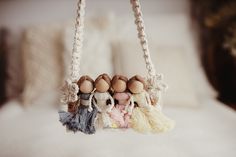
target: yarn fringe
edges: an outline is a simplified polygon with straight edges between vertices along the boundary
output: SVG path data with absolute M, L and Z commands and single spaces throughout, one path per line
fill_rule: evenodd
M 131 119 L 131 126 L 135 131 L 143 133 L 147 133 L 151 131 L 152 129 L 146 116 L 144 113 L 144 112 L 141 111 L 141 108 L 137 107 L 135 108 L 134 108 Z
M 160 111 L 156 108 L 152 106 L 151 107 L 151 108 L 147 110 L 147 109 L 142 108 L 142 110 L 148 118 L 149 123 L 152 129 L 151 130 L 152 133 L 161 133 L 169 131 L 174 128 L 175 124 L 175 122 L 166 116 Z

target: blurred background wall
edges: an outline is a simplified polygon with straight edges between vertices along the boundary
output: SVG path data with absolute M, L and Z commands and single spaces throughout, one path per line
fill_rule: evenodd
M 71 19 L 75 17 L 75 6 L 77 2 L 76 0 L 40 0 L 42 1 L 34 0 L 0 0 L 0 24 L 8 26 L 15 29 L 19 29 L 19 27 L 25 26 L 29 24 L 42 23 L 54 21 L 62 21 L 71 18 Z M 115 12 L 121 15 L 131 11 L 129 0 L 121 0 L 117 1 L 113 0 L 88 0 L 87 3 L 86 14 L 98 14 L 96 13 L 104 14 L 108 12 Z M 187 0 L 148 0 L 148 2 L 143 2 L 143 10 L 145 14 L 168 13 L 174 13 L 183 12 L 187 11 L 188 5 Z M 19 17 L 16 21 L 13 17 Z

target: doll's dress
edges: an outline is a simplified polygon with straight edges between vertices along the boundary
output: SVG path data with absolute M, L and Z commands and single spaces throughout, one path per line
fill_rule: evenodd
M 82 132 L 86 134 L 94 134 L 96 132 L 95 127 L 95 121 L 98 111 L 97 107 L 94 104 L 93 105 L 91 100 L 93 96 L 93 94 L 85 94 L 83 93 L 79 95 L 80 103 L 79 107 L 78 105 L 77 116 L 78 120 L 76 120 L 77 124 L 76 123 L 77 130 Z M 91 106 L 92 108 L 89 107 Z
M 150 132 L 157 133 L 161 132 L 165 132 L 173 128 L 174 126 L 174 122 L 163 114 L 160 110 L 152 105 L 151 104 L 149 96 L 146 92 L 144 92 L 137 94 L 133 94 L 133 98 L 136 103 L 138 104 L 140 112 L 142 112 L 142 116 L 143 115 L 145 116 L 147 121 L 149 125 Z M 137 125 L 141 125 L 139 124 L 134 124 L 134 128 Z M 133 113 L 132 116 L 134 113 L 133 111 Z
M 73 130 L 73 126 L 75 126 L 75 124 L 72 124 L 77 122 L 73 120 L 76 119 L 76 114 L 69 112 L 61 110 L 57 113 L 59 113 L 59 121 L 61 122 L 64 127 L 65 125 L 67 129 L 72 131 L 76 131 L 75 127 Z
M 113 96 L 114 99 L 117 100 L 117 105 L 116 103 L 112 110 L 110 114 L 110 116 L 112 119 L 114 124 L 112 125 L 114 129 L 115 128 L 128 128 L 129 126 L 130 117 L 132 110 L 132 106 L 131 108 L 130 102 L 131 94 L 126 92 L 122 92 L 124 93 L 115 93 Z
M 94 95 L 93 103 L 98 107 L 99 112 L 96 126 L 99 128 L 111 128 L 112 126 L 112 121 L 109 115 L 110 112 L 114 105 L 114 101 L 110 94 L 107 92 L 102 93 L 98 92 L 95 92 Z M 110 100 L 111 104 L 107 104 L 107 101 Z
M 135 103 L 135 106 L 132 113 L 131 118 L 131 127 L 136 131 L 143 133 L 147 133 L 151 131 L 152 129 L 150 124 L 148 118 L 143 110 L 148 107 L 146 100 L 142 93 L 138 94 L 132 94 L 132 98 L 131 103 Z

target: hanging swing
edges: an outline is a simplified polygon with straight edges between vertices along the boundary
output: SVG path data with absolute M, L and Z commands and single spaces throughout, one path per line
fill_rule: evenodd
M 126 129 L 131 128 L 136 131 L 142 133 L 157 133 L 169 131 L 174 127 L 174 122 L 163 114 L 161 110 L 161 93 L 168 87 L 162 83 L 162 75 L 156 73 L 155 69 L 150 56 L 148 45 L 144 28 L 144 22 L 142 18 L 141 6 L 140 5 L 139 0 L 131 0 L 131 3 L 135 18 L 135 23 L 137 26 L 138 35 L 144 55 L 143 55 L 148 73 L 147 77 L 143 77 L 136 75 L 129 79 L 127 77 L 120 75 L 116 75 L 111 78 L 105 73 L 100 75 L 94 80 L 90 77 L 86 75 L 84 76 L 80 76 L 80 62 L 82 50 L 85 7 L 85 0 L 79 0 L 78 5 L 73 48 L 72 52 L 71 73 L 70 77 L 62 88 L 62 93 L 61 102 L 68 107 L 66 110 L 60 110 L 59 113 L 60 122 L 65 126 L 68 131 L 78 132 L 82 132 L 86 134 L 94 134 L 99 129 Z

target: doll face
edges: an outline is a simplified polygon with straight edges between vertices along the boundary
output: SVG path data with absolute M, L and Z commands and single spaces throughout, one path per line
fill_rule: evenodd
M 144 91 L 144 87 L 143 83 L 142 83 L 139 81 L 134 81 L 128 86 L 130 87 L 128 87 L 131 92 L 135 94 L 142 93 Z
M 92 92 L 94 88 L 92 82 L 91 82 L 87 80 L 86 80 L 82 82 L 80 86 L 80 91 L 83 93 L 91 93 Z
M 124 92 L 126 90 L 127 86 L 126 87 L 126 82 L 122 80 L 119 80 L 115 81 L 115 82 L 112 86 L 112 87 L 114 90 L 114 92 Z
M 96 90 L 97 91 L 103 93 L 103 92 L 107 92 L 108 91 L 110 87 L 108 83 L 103 79 L 100 79 L 96 84 L 95 86 Z

